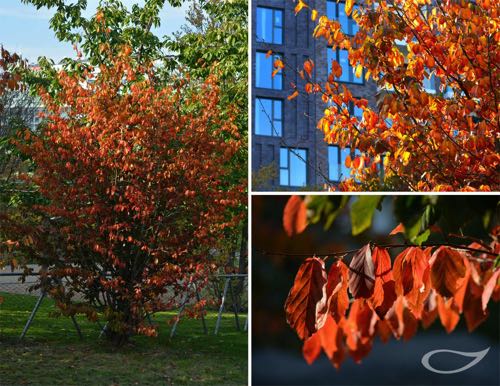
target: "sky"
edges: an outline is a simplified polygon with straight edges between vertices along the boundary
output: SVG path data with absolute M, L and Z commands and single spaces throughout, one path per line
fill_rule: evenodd
M 53 13 L 45 8 L 38 10 L 33 6 L 22 3 L 21 0 L 0 0 L 0 44 L 10 51 L 20 54 L 34 64 L 39 56 L 45 56 L 53 59 L 57 62 L 65 57 L 74 57 L 74 51 L 70 43 L 62 43 L 58 41 L 49 26 L 50 20 Z M 184 5 L 180 8 L 174 8 L 166 4 L 161 13 L 162 25 L 153 31 L 159 36 L 170 35 L 183 25 L 188 5 Z M 88 0 L 88 5 L 85 16 L 91 16 L 95 11 L 100 0 Z M 143 4 L 145 0 L 121 0 L 129 9 L 133 3 Z

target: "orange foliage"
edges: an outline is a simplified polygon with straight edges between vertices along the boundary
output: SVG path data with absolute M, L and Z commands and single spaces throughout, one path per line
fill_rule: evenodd
M 500 82 L 498 65 L 500 58 L 499 8 L 488 0 L 479 0 L 475 2 L 444 0 L 429 2 L 417 0 L 398 0 L 391 2 L 377 2 L 368 0 L 352 13 L 360 31 L 354 36 L 345 35 L 338 21 L 330 20 L 325 16 L 319 17 L 314 32 L 316 38 L 326 40 L 331 49 L 348 49 L 350 63 L 357 77 L 364 76 L 366 81 L 374 81 L 381 90 L 376 106 L 367 106 L 364 100 L 353 97 L 347 87 L 341 86 L 337 80 L 342 74 L 342 68 L 335 60 L 329 65 L 331 72 L 328 81 L 313 91 L 322 94 L 322 101 L 331 105 L 317 124 L 328 142 L 359 149 L 365 162 L 356 166 L 352 177 L 374 190 L 381 186 L 379 170 L 384 169 L 384 183 L 397 189 L 425 191 L 476 190 L 498 190 L 500 186 L 498 143 L 500 136 L 500 124 L 498 115 Z M 422 82 L 432 76 L 438 80 L 439 88 L 434 94 L 426 91 Z M 351 116 L 345 107 L 351 103 L 363 110 L 362 118 Z M 341 184 L 340 189 L 354 190 L 358 187 L 352 180 Z M 306 1 L 297 2 L 296 12 L 309 8 Z M 352 11 L 353 1 L 346 1 L 346 15 Z
M 46 203 L 32 208 L 43 221 L 35 227 L 23 226 L 0 214 L 0 227 L 15 240 L 20 241 L 19 252 L 47 267 L 46 277 L 52 279 L 49 291 L 65 314 L 84 313 L 94 319 L 98 310 L 103 310 L 112 331 L 122 338 L 135 333 L 150 334 L 155 332 L 144 321 L 145 315 L 172 305 L 175 299 L 165 293 L 178 295 L 189 290 L 192 281 L 202 285 L 217 264 L 207 251 L 218 246 L 225 230 L 237 225 L 242 220 L 236 209 L 245 199 L 245 181 L 234 182 L 229 165 L 242 143 L 238 129 L 233 120 L 238 112 L 231 106 L 225 106 L 224 113 L 219 105 L 219 89 L 216 76 L 211 76 L 202 84 L 190 84 L 188 75 L 168 86 L 157 83 L 153 65 L 133 66 L 126 47 L 122 53 L 95 71 L 87 71 L 81 76 L 59 72 L 58 79 L 62 89 L 54 97 L 40 89 L 40 95 L 47 110 L 46 123 L 39 134 L 30 134 L 26 145 L 19 144 L 20 149 L 34 161 L 36 168 L 34 175 L 24 177 L 37 185 Z M 72 302 L 75 291 L 84 295 L 84 303 Z M 23 242 L 28 234 L 32 243 Z

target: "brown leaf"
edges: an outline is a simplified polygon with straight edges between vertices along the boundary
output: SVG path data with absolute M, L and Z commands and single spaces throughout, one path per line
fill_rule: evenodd
M 434 253 L 431 260 L 431 276 L 432 284 L 438 293 L 445 297 L 452 297 L 459 288 L 466 273 L 466 268 L 464 263 L 464 259 L 462 254 L 456 250 L 446 247 L 439 247 Z
M 353 257 L 349 266 L 350 271 L 349 274 L 349 289 L 352 295 L 356 298 L 368 298 L 373 294 L 374 280 L 374 265 L 372 257 L 371 248 L 369 244 L 367 244 L 358 251 Z
M 300 196 L 293 195 L 289 199 L 285 207 L 283 215 L 283 224 L 285 231 L 289 237 L 303 232 L 307 225 L 307 208 L 305 203 Z
M 288 295 L 285 305 L 286 319 L 290 326 L 295 329 L 299 337 L 303 340 L 309 337 L 324 325 L 327 316 L 326 309 L 327 304 L 326 289 L 326 285 L 327 279 L 323 260 L 316 258 L 307 258 L 299 269 L 292 287 Z

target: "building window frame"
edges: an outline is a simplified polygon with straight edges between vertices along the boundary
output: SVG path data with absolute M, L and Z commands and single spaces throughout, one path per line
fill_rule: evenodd
M 308 156 L 308 149 L 304 148 L 300 148 L 280 147 L 279 166 L 279 186 L 298 187 L 302 187 L 307 186 L 308 178 L 307 162 Z M 304 182 L 302 185 L 298 184 L 292 184 L 291 179 L 293 172 L 291 166 L 291 157 L 295 157 L 298 161 L 304 163 Z M 302 152 L 304 153 L 299 155 L 304 158 L 305 162 L 296 156 L 294 152 Z M 284 183 L 282 176 L 286 175 L 286 183 Z M 286 157 L 283 157 L 283 152 L 286 152 Z M 285 158 L 286 162 L 283 162 Z
M 257 42 L 262 43 L 266 43 L 273 44 L 282 45 L 284 41 L 284 11 L 282 8 L 278 8 L 265 6 L 256 6 L 256 36 Z M 258 28 L 261 21 L 259 19 L 259 10 L 271 11 L 271 16 L 272 20 L 271 27 L 271 41 L 264 40 L 264 38 L 259 38 L 257 35 Z M 276 15 L 277 12 L 281 13 L 281 25 L 277 24 Z M 277 31 L 279 31 L 280 37 L 279 42 L 275 38 Z
M 255 87 L 258 88 L 264 89 L 283 90 L 283 72 L 281 68 L 273 77 L 272 74 L 274 70 L 274 64 L 277 59 L 283 60 L 283 55 L 279 53 L 274 53 L 268 57 L 266 52 L 257 50 L 256 52 L 255 63 L 256 68 L 255 73 Z M 269 74 L 271 83 L 270 86 L 266 86 L 259 83 L 259 78 L 258 76 L 260 60 L 262 60 L 258 58 L 263 58 L 263 60 L 271 60 L 271 73 Z
M 284 106 L 283 99 L 278 98 L 274 98 L 255 96 L 255 103 L 254 112 L 255 110 L 254 119 L 254 135 L 269 137 L 283 137 Z M 259 100 L 271 101 L 271 112 L 266 115 L 266 119 L 270 118 L 271 122 L 269 122 L 271 126 L 271 134 L 269 135 L 267 134 L 257 133 L 257 127 L 258 123 L 257 116 L 258 109 L 265 110 Z M 275 104 L 280 103 L 280 118 L 276 117 Z M 276 128 L 276 123 L 280 123 L 279 129 Z

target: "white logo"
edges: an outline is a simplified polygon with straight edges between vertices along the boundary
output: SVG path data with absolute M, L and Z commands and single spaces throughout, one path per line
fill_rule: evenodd
M 491 347 L 489 347 L 484 350 L 477 352 L 464 352 L 452 350 L 444 349 L 440 349 L 429 352 L 423 356 L 421 362 L 424 367 L 428 370 L 436 373 L 443 374 L 452 374 L 461 372 L 466 370 L 472 367 L 482 360 L 486 355 Z M 429 361 L 432 356 L 438 353 L 450 353 L 460 355 L 467 357 L 476 358 L 466 365 L 458 369 L 452 370 L 439 370 L 434 368 L 430 365 Z

